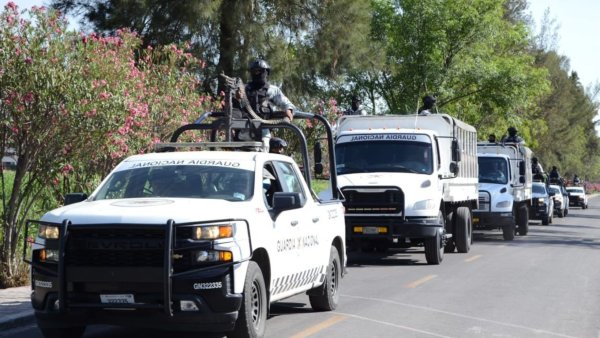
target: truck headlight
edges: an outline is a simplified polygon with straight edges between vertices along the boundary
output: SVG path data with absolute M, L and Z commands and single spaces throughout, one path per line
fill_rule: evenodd
M 425 200 L 419 201 L 414 204 L 414 210 L 426 210 L 433 209 L 435 208 L 435 204 L 433 199 L 429 199 Z
M 59 260 L 59 251 L 57 250 L 41 249 L 43 250 L 39 250 L 39 258 L 40 262 L 52 262 L 57 263 Z
M 59 229 L 57 226 L 41 225 L 40 226 L 38 230 L 38 235 L 40 238 L 47 239 L 58 239 L 59 237 Z
M 209 240 L 225 238 L 229 238 L 233 236 L 233 232 L 234 224 L 220 224 L 218 225 L 209 225 L 197 226 L 193 228 L 192 235 L 193 240 Z
M 233 258 L 232 252 L 228 251 L 203 250 L 202 250 L 200 251 L 194 251 L 192 254 L 192 258 L 195 263 L 204 263 L 225 262 L 231 262 Z
M 496 208 L 507 208 L 512 206 L 512 201 L 506 200 L 508 201 L 503 201 L 499 202 L 496 204 Z
M 544 202 L 544 198 L 538 198 L 537 200 L 537 204 L 541 206 L 542 205 L 544 205 L 545 201 Z

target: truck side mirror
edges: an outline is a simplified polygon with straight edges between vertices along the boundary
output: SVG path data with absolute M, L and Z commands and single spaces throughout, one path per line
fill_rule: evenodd
M 322 159 L 322 151 L 321 144 L 320 142 L 316 142 L 314 146 L 314 163 L 315 161 L 314 167 L 314 171 L 315 175 L 321 175 L 323 172 L 323 164 L 321 163 Z
M 519 166 L 519 175 L 521 175 L 521 176 L 525 175 L 525 171 L 526 167 L 525 161 L 520 161 Z
M 461 161 L 461 152 L 460 145 L 458 141 L 459 140 L 454 139 L 452 142 L 452 151 L 451 149 L 452 155 L 452 161 L 459 162 Z
M 80 202 L 86 200 L 88 196 L 84 193 L 66 193 L 64 197 L 64 205 L 68 205 Z
M 459 169 L 459 165 L 455 162 L 454 161 L 450 163 L 450 167 L 449 168 L 451 173 L 452 173 L 456 176 L 458 175 L 460 170 Z
M 275 192 L 273 195 L 273 210 L 277 213 L 287 210 L 302 208 L 302 202 L 301 197 L 299 192 Z

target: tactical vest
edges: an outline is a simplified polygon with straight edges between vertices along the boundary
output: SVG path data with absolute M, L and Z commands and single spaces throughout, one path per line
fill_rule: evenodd
M 256 90 L 253 90 L 248 87 L 246 89 L 246 94 L 251 106 L 256 113 L 263 118 L 269 118 L 269 116 L 274 110 L 268 97 L 267 92 L 270 85 L 267 81 L 264 86 Z

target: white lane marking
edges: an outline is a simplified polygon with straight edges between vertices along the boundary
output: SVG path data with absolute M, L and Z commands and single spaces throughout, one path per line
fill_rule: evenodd
M 338 312 L 336 310 L 336 313 L 349 317 L 372 322 L 389 326 L 406 330 L 420 333 L 436 337 L 445 338 L 451 338 L 450 336 L 446 336 L 426 331 L 397 324 L 379 320 L 369 318 L 358 315 Z
M 483 318 L 460 314 L 436 309 L 423 306 L 414 305 L 395 301 L 387 299 L 383 299 L 367 297 L 344 295 L 343 294 L 339 296 L 350 298 L 366 300 L 386 303 L 419 309 L 432 312 L 440 313 L 461 318 L 475 320 L 494 324 L 504 326 L 522 329 L 531 331 L 537 334 L 545 334 L 559 337 L 572 338 L 576 338 L 576 337 L 535 328 L 514 324 L 496 321 Z

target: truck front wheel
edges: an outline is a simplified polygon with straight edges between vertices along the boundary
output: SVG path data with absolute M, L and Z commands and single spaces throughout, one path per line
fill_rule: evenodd
M 444 248 L 442 244 L 443 240 L 439 230 L 437 231 L 435 237 L 425 239 L 424 245 L 425 247 L 425 255 L 427 263 L 431 265 L 439 265 L 443 260 L 444 252 Z
M 241 338 L 248 338 L 263 337 L 265 332 L 267 313 L 267 293 L 263 275 L 261 270 L 256 262 L 250 260 L 247 272 L 244 286 L 243 301 L 234 329 L 230 337 Z
M 522 236 L 523 236 L 527 235 L 528 231 L 528 229 L 529 215 L 527 206 L 522 205 L 518 208 L 517 215 L 518 234 Z
M 339 300 L 339 285 L 341 277 L 341 266 L 339 254 L 336 247 L 332 246 L 330 250 L 330 255 L 329 264 L 326 271 L 325 281 L 321 286 L 309 291 L 309 300 L 312 308 L 316 311 L 332 311 L 337 307 Z
M 504 240 L 509 241 L 513 240 L 514 239 L 515 231 L 515 224 L 513 223 L 509 224 L 507 224 L 503 226 L 503 236 Z
M 470 249 L 471 239 L 472 233 L 472 221 L 470 212 L 469 208 L 465 207 L 459 207 L 456 211 L 455 229 L 456 233 L 455 232 L 456 237 L 455 240 L 457 251 L 460 253 L 468 253 Z

